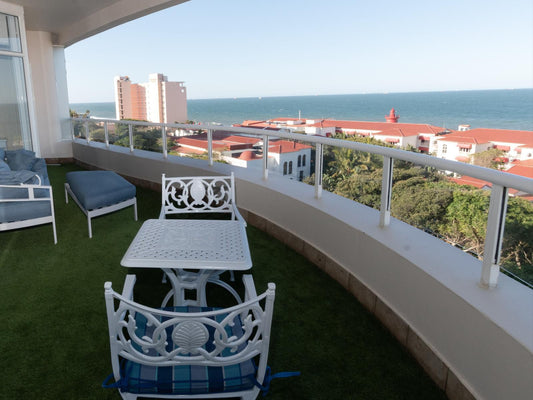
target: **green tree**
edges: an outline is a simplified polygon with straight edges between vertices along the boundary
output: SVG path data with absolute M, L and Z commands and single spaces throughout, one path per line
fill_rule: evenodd
M 73 133 L 74 137 L 83 138 L 85 137 L 85 130 L 84 123 L 79 121 L 72 121 Z M 89 118 L 90 112 L 89 110 L 86 110 L 85 113 L 81 114 L 71 109 L 69 109 L 69 113 L 71 118 Z
M 486 227 L 489 202 L 489 192 L 473 189 L 461 188 L 453 192 L 453 199 L 446 209 L 446 214 L 440 226 L 439 232 L 445 236 L 446 241 L 454 245 L 459 245 L 466 251 L 476 254 L 482 260 L 486 231 Z
M 501 150 L 494 148 L 492 148 L 485 151 L 473 154 L 470 157 L 473 163 L 473 164 L 487 168 L 501 169 L 505 163 L 503 160 L 505 153 Z
M 90 139 L 91 141 L 100 142 L 105 142 L 105 134 L 104 129 L 103 127 L 95 126 L 94 128 L 89 130 L 90 134 Z
M 533 285 L 533 204 L 521 198 L 511 197 L 508 201 L 505 229 L 501 261 L 502 266 Z
M 370 207 L 377 209 L 379 209 L 381 201 L 381 196 L 382 168 L 369 173 L 364 173 L 354 174 L 347 178 L 340 181 L 336 186 L 334 193 L 361 203 Z
M 441 221 L 445 218 L 447 209 L 453 199 L 454 184 L 442 181 L 429 181 L 421 176 L 417 176 L 397 183 L 394 186 L 392 194 L 392 203 L 391 212 L 393 216 L 416 227 L 428 230 L 434 233 L 438 233 Z

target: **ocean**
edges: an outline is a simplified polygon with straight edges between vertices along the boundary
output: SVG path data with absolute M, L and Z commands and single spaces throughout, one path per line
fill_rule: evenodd
M 262 120 L 283 117 L 298 117 L 300 113 L 302 118 L 325 118 L 341 120 L 350 120 L 384 122 L 392 107 L 400 117 L 399 122 L 408 123 L 423 123 L 450 129 L 457 129 L 458 125 L 467 124 L 474 128 L 485 128 L 533 131 L 533 89 L 513 89 L 511 90 L 491 90 L 372 94 L 297 96 L 188 100 L 188 118 L 196 122 L 229 125 L 247 120 Z M 89 109 L 91 117 L 115 118 L 115 102 L 102 103 L 78 103 L 69 105 L 74 111 L 82 113 Z

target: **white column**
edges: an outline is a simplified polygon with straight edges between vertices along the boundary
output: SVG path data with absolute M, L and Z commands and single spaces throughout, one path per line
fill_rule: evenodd
M 41 157 L 52 158 L 72 157 L 72 148 L 70 136 L 68 95 L 64 51 L 63 47 L 53 46 L 51 33 L 39 31 L 26 31 L 30 69 L 29 74 L 33 91 L 33 102 L 34 106 L 35 122 Z

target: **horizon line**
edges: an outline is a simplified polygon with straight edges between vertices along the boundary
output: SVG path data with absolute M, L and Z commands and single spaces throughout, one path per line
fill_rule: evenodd
M 384 92 L 371 92 L 349 93 L 312 94 L 300 95 L 279 95 L 257 96 L 237 96 L 221 97 L 199 98 L 188 98 L 187 101 L 192 100 L 220 100 L 243 99 L 259 99 L 268 98 L 291 97 L 309 97 L 332 96 L 368 95 L 374 95 L 379 94 L 383 95 L 392 94 L 403 94 L 426 93 L 435 93 L 458 92 L 487 91 L 500 91 L 523 90 L 533 90 L 533 87 L 520 87 L 516 88 L 505 88 L 483 89 L 460 89 L 438 90 L 414 91 Z M 69 102 L 69 104 L 87 104 L 110 103 L 116 103 L 112 100 L 110 101 L 85 101 Z

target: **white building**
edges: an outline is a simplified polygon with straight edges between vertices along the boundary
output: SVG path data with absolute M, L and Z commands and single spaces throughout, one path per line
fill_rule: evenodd
M 461 125 L 461 130 L 442 137 L 437 138 L 437 148 L 436 155 L 440 158 L 465 162 L 470 162 L 470 156 L 494 148 L 503 151 L 503 157 L 507 163 L 517 160 L 525 160 L 533 158 L 533 131 L 524 131 L 478 128 L 470 130 Z
M 299 143 L 283 140 L 269 141 L 268 158 L 268 172 L 286 177 L 290 179 L 302 180 L 311 174 L 311 146 Z M 262 168 L 263 162 L 263 142 L 260 138 L 230 135 L 219 132 L 214 132 L 212 141 L 213 151 L 219 154 L 221 159 L 232 165 L 247 168 Z M 206 135 L 193 135 L 195 136 L 178 137 L 174 143 L 178 146 L 172 150 L 184 155 L 197 154 L 207 154 L 208 144 Z

